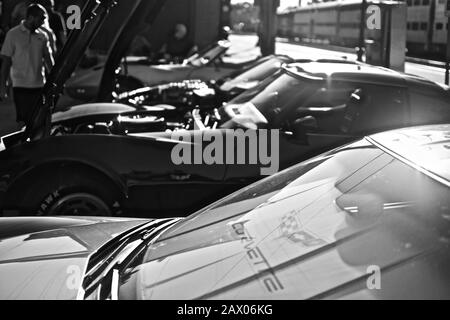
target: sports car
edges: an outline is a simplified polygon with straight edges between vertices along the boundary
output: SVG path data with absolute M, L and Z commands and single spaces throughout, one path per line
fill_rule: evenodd
M 218 80 L 238 70 L 245 68 L 254 62 L 254 60 L 239 62 L 227 62 L 226 52 L 230 48 L 231 44 L 228 40 L 221 40 L 186 59 L 181 63 L 159 64 L 155 65 L 145 57 L 126 56 L 123 58 L 119 67 L 116 71 L 117 75 L 116 90 L 120 93 L 148 86 L 153 86 L 164 83 L 177 82 L 190 79 L 205 81 L 214 80 Z M 77 68 L 73 75 L 66 83 L 65 92 L 68 96 L 81 102 L 93 102 L 97 97 L 107 56 L 101 56 L 98 63 L 91 67 L 87 68 Z
M 373 135 L 308 160 L 245 188 L 186 218 L 144 220 L 94 217 L 56 217 L 0 218 L 0 299 L 107 299 L 116 300 L 213 299 L 217 300 L 330 299 L 450 299 L 450 170 L 449 125 L 402 129 Z
M 255 62 L 240 70 L 238 70 L 218 80 L 205 81 L 194 79 L 165 83 L 156 86 L 144 87 L 118 94 L 113 97 L 113 102 L 123 103 L 133 105 L 144 105 L 167 104 L 174 106 L 185 112 L 189 109 L 191 110 L 195 107 L 206 108 L 212 108 L 217 107 L 230 100 L 246 90 L 256 87 L 260 82 L 280 69 L 283 64 L 288 64 L 295 61 L 289 57 L 281 55 L 271 55 L 259 59 Z

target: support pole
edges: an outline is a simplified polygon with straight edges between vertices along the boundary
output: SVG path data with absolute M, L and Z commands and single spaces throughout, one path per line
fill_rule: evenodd
M 449 86 L 450 70 L 450 21 L 450 0 L 447 0 L 446 7 L 446 11 L 445 13 L 447 17 L 447 46 L 446 51 L 445 78 L 445 84 Z
M 276 11 L 279 5 L 279 0 L 255 0 L 255 5 L 259 7 L 260 13 L 260 28 L 258 33 L 259 39 L 259 43 L 263 57 L 264 56 L 276 53 L 275 52 L 276 23 Z
M 367 0 L 362 0 L 361 7 L 360 17 L 359 36 L 359 43 L 357 53 L 357 60 L 361 62 L 363 61 L 363 57 L 365 45 L 365 40 L 366 14 Z
M 446 67 L 445 76 L 445 84 L 448 85 L 449 85 L 450 81 L 449 82 L 450 74 L 450 15 L 448 15 L 447 20 L 447 25 L 449 26 L 447 30 L 447 45 L 446 56 L 446 60 L 445 69 Z M 450 2 L 450 0 L 446 0 L 448 1 L 449 4 Z

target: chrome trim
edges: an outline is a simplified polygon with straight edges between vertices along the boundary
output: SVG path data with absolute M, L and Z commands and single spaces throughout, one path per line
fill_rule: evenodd
M 119 271 L 118 269 L 114 269 L 112 274 L 111 287 L 111 300 L 113 300 L 117 301 L 119 296 L 119 282 L 120 278 L 119 275 Z
M 77 300 L 84 300 L 86 297 L 86 291 L 96 286 L 104 278 L 112 271 L 114 276 L 114 272 L 119 272 L 118 268 L 126 258 L 131 254 L 144 242 L 153 235 L 170 226 L 174 225 L 183 218 L 169 218 L 165 219 L 155 220 L 138 227 L 137 229 L 124 236 L 124 238 L 128 238 L 139 233 L 155 224 L 161 223 L 159 226 L 144 234 L 141 238 L 127 244 L 117 253 L 113 259 L 101 274 L 91 281 L 89 285 L 85 288 L 83 284 L 87 276 L 104 263 L 105 259 L 100 261 L 89 271 L 86 270 L 89 262 L 95 254 L 99 252 L 99 250 L 90 255 L 86 262 L 85 270 L 83 277 L 77 296 Z M 117 293 L 118 291 L 119 278 L 117 281 Z M 113 289 L 111 286 L 111 297 L 113 294 Z M 106 259 L 111 258 L 109 255 Z M 114 277 L 112 281 L 115 281 Z

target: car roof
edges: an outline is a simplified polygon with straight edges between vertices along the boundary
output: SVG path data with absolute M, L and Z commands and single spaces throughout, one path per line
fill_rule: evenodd
M 444 124 L 442 125 L 436 125 L 407 128 L 376 134 L 367 138 L 377 146 L 399 159 L 404 161 L 442 183 L 450 187 L 450 124 Z
M 442 95 L 444 99 L 448 99 L 450 102 L 450 90 L 449 86 L 442 84 L 436 83 L 423 78 L 419 76 L 407 74 L 405 79 L 409 88 L 415 91 L 422 91 L 426 92 L 430 94 Z
M 382 85 L 401 86 L 406 86 L 408 82 L 414 81 L 417 85 L 425 85 L 439 88 L 439 86 L 433 82 L 420 77 L 399 72 L 382 67 L 376 66 L 350 61 L 342 61 L 338 62 L 324 61 L 300 62 L 289 64 L 285 69 L 289 72 L 302 77 L 306 77 L 321 80 L 337 80 L 369 83 Z

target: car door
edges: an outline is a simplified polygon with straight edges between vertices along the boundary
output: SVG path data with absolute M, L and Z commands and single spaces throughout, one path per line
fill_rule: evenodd
M 340 127 L 346 105 L 351 99 L 352 91 L 357 88 L 357 84 L 337 82 L 332 85 L 328 83 L 313 85 L 291 99 L 279 99 L 287 103 L 277 106 L 278 112 L 274 113 L 270 120 L 268 136 L 276 135 L 266 149 L 269 153 L 265 154 L 258 149 L 258 155 L 267 161 L 272 160 L 269 165 L 261 161 L 258 165 L 248 166 L 227 166 L 226 179 L 232 179 L 243 184 L 248 183 L 263 177 L 261 169 L 268 168 L 265 172 L 274 173 L 273 167 L 279 171 L 326 151 L 356 139 L 358 135 L 341 131 Z M 255 147 L 254 145 L 245 145 L 247 154 L 251 154 Z M 260 147 L 262 136 L 259 132 L 257 145 Z M 263 141 L 263 145 L 267 142 Z
M 300 124 L 300 130 L 304 131 L 303 133 L 291 135 L 284 133 L 280 142 L 281 168 L 308 158 L 357 139 L 365 135 L 377 132 L 406 126 L 408 122 L 407 92 L 405 87 L 353 83 L 349 82 L 335 82 L 325 88 L 321 88 L 298 109 L 291 113 L 290 118 L 297 122 L 305 118 L 306 128 Z M 299 131 L 299 128 L 294 127 L 294 131 Z
M 293 108 L 283 116 L 281 127 L 280 150 L 280 166 L 284 168 L 314 156 L 352 141 L 360 137 L 361 135 L 343 130 L 343 124 L 345 120 L 346 110 L 350 109 L 358 101 L 355 101 L 360 85 L 352 82 L 335 80 L 335 81 L 324 83 L 317 87 L 312 94 L 298 104 L 299 108 Z
M 423 125 L 447 123 L 450 122 L 450 91 L 444 91 L 441 87 L 427 88 L 414 87 L 409 90 L 410 112 L 410 125 Z
M 201 160 L 197 162 L 178 162 L 176 157 L 178 153 L 174 149 L 178 144 L 170 141 L 170 134 L 161 137 L 156 139 L 149 134 L 147 138 L 145 134 L 135 134 L 121 140 L 116 148 L 122 152 L 119 160 L 123 171 L 122 175 L 125 179 L 129 190 L 129 196 L 127 200 L 127 206 L 134 215 L 144 214 L 149 217 L 153 212 L 159 216 L 185 216 L 217 199 L 227 194 L 227 186 L 222 183 L 225 173 L 225 165 L 218 164 L 208 165 Z M 192 141 L 194 141 L 193 136 L 201 132 L 186 131 L 187 136 L 192 134 Z
M 358 101 L 354 108 L 357 109 L 351 121 L 347 125 L 348 132 L 357 135 L 365 135 L 388 130 L 404 127 L 409 125 L 409 118 L 407 94 L 407 90 L 405 87 L 374 84 L 364 84 L 360 86 Z
M 226 167 L 226 173 L 224 181 L 235 189 L 242 187 L 265 177 L 276 173 L 326 151 L 333 149 L 356 139 L 356 136 L 349 134 L 329 132 L 308 132 L 297 135 L 293 132 L 277 129 L 270 129 L 266 131 L 265 129 L 257 131 L 251 131 L 256 139 L 249 139 L 242 148 L 245 152 L 247 162 L 243 163 L 228 163 Z M 248 130 L 246 135 L 250 135 Z

